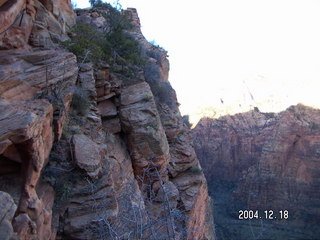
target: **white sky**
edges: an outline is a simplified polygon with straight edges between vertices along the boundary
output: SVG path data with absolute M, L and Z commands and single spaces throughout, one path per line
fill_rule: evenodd
M 246 111 L 256 105 L 263 111 L 277 111 L 282 110 L 289 106 L 300 102 L 312 106 L 320 107 L 320 0 L 200 0 L 196 1 L 186 0 L 121 0 L 122 8 L 131 7 L 137 8 L 140 18 L 143 32 L 148 40 L 154 40 L 168 51 L 171 66 L 170 81 L 177 92 L 182 114 L 191 114 L 191 120 L 196 121 L 199 113 L 203 113 L 208 109 L 214 109 L 221 114 Z M 86 7 L 87 1 L 76 0 L 78 7 Z

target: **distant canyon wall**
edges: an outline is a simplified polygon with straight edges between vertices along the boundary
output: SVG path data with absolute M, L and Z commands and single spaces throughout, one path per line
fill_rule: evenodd
M 226 116 L 216 119 L 203 118 L 192 131 L 196 152 L 209 182 L 220 180 L 234 181 L 237 185 L 237 189 L 233 196 L 235 201 L 243 201 L 250 208 L 255 209 L 259 208 L 276 210 L 289 209 L 296 220 L 302 223 L 311 222 L 316 223 L 320 216 L 319 192 L 320 170 L 320 110 L 297 104 L 280 113 L 262 113 L 257 109 L 249 112 Z

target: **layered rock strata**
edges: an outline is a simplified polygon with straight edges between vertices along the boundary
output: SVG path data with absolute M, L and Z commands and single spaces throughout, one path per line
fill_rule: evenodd
M 169 64 L 166 51 L 147 42 L 141 32 L 139 19 L 135 9 L 126 10 L 135 26 L 129 33 L 149 52 L 146 63 L 158 72 L 156 82 L 167 88 L 164 96 L 157 92 L 154 84 L 147 76 L 147 69 L 135 65 L 136 73 L 130 78 L 120 73 L 112 73 L 108 63 L 77 63 L 76 58 L 73 54 L 61 49 L 58 44 L 67 37 L 67 31 L 74 22 L 75 16 L 68 1 L 36 1 L 0 1 L 0 19 L 4 20 L 0 30 L 5 32 L 0 37 L 0 83 L 0 188 L 0 198 L 8 202 L 3 208 L 0 227 L 2 239 L 153 239 L 214 239 L 214 233 L 210 201 L 206 182 L 193 148 L 188 128 L 184 124 L 179 111 L 175 93 L 168 81 Z M 111 27 L 100 10 L 77 10 L 77 22 L 88 24 L 101 31 Z
M 280 113 L 262 113 L 257 110 L 245 113 L 222 117 L 218 119 L 202 119 L 193 131 L 195 147 L 209 181 L 218 180 L 229 180 L 236 181 L 238 186 L 234 196 L 235 201 L 243 200 L 250 209 L 271 209 L 275 211 L 284 209 L 288 209 L 291 215 L 290 217 L 303 224 L 310 222 L 316 223 L 319 218 L 319 189 L 318 191 L 320 166 L 319 158 L 320 130 L 320 110 L 297 104 Z
M 53 48 L 63 39 L 67 38 L 66 32 L 75 22 L 75 16 L 71 6 L 71 2 L 68 0 L 60 0 L 56 1 L 50 0 L 26 0 L 8 1 L 3 0 L 0 6 L 0 20 L 1 24 L 0 29 L 0 49 L 11 49 L 15 48 L 22 49 L 30 49 L 30 45 L 34 47 L 38 47 Z

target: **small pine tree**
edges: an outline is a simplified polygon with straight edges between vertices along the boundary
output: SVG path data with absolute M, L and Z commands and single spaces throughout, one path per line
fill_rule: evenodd
M 101 4 L 103 2 L 100 0 L 89 0 L 90 5 L 91 3 L 92 8 L 93 6 Z

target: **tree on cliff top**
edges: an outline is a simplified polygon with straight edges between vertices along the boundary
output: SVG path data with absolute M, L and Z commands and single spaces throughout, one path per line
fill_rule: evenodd
M 95 0 L 90 0 L 92 5 L 107 21 L 109 26 L 108 30 L 101 31 L 93 26 L 84 24 L 77 24 L 73 27 L 70 35 L 71 39 L 62 43 L 63 46 L 76 55 L 80 61 L 97 63 L 101 61 L 107 62 L 111 65 L 111 69 L 113 69 L 113 65 L 116 64 L 121 66 L 131 64 L 140 66 L 144 64 L 145 61 L 142 57 L 142 49 L 139 43 L 130 35 L 129 30 L 132 29 L 132 25 L 129 20 L 125 12 L 121 11 L 121 6 L 119 2 L 114 3 L 115 7 L 107 3 Z
M 92 7 L 93 6 L 94 6 L 98 4 L 101 4 L 103 2 L 100 0 L 89 0 L 89 1 Z
M 104 4 L 108 4 L 111 5 L 108 3 L 106 3 L 101 0 L 89 0 L 89 4 L 90 3 L 92 7 L 100 6 Z M 119 0 L 115 0 L 113 4 L 114 8 L 119 9 L 117 10 L 122 10 L 122 5 L 121 5 Z

